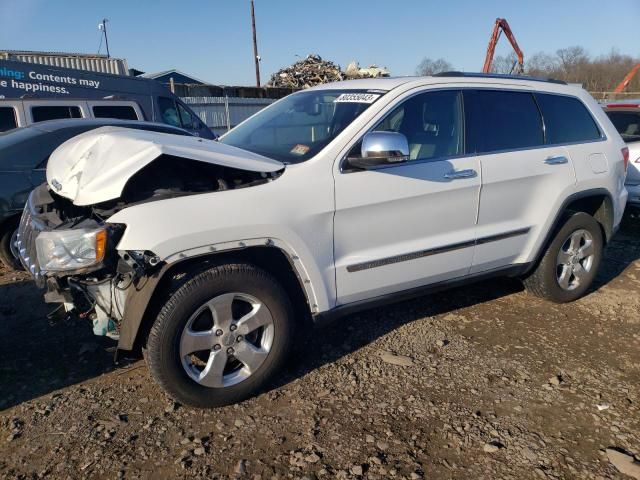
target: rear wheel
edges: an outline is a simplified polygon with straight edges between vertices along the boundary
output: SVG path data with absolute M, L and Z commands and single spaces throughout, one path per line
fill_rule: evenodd
M 18 222 L 12 222 L 4 228 L 0 233 L 0 262 L 6 267 L 11 270 L 21 270 L 22 268 L 21 264 L 18 258 L 18 252 L 16 243 L 17 239 Z
M 251 265 L 235 264 L 215 267 L 200 274 L 188 281 L 172 295 L 162 309 L 151 329 L 147 342 L 146 358 L 154 379 L 178 402 L 197 407 L 215 407 L 237 402 L 257 393 L 280 367 L 290 349 L 293 336 L 293 315 L 288 297 L 276 280 L 267 273 Z
M 569 302 L 578 299 L 585 293 L 592 283 L 595 277 L 602 258 L 604 242 L 600 225 L 592 216 L 582 212 L 578 212 L 569 217 L 552 241 L 539 264 L 531 275 L 524 280 L 524 285 L 529 292 L 537 296 L 559 303 Z

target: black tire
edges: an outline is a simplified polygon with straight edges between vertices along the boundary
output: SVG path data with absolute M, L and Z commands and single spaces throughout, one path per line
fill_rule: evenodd
M 528 292 L 534 295 L 556 303 L 567 303 L 582 297 L 591 285 L 597 273 L 603 254 L 604 242 L 601 228 L 598 222 L 589 214 L 582 212 L 577 212 L 568 217 L 549 245 L 542 258 L 532 274 L 523 280 L 524 285 Z M 577 287 L 571 290 L 566 289 L 561 287 L 558 278 L 558 269 L 557 260 L 560 250 L 572 234 L 581 230 L 586 230 L 592 237 L 594 252 L 591 267 Z
M 10 270 L 23 270 L 22 266 L 20 262 L 13 254 L 11 250 L 11 242 L 18 227 L 18 222 L 12 221 L 0 231 L 0 261 L 4 266 Z
M 152 326 L 146 343 L 145 358 L 154 379 L 173 399 L 182 404 L 202 408 L 218 407 L 238 402 L 258 393 L 280 368 L 291 349 L 294 335 L 294 319 L 290 301 L 285 291 L 270 274 L 252 265 L 244 264 L 227 264 L 214 267 L 196 275 L 181 286 L 165 303 Z M 181 336 L 190 318 L 203 304 L 216 297 L 232 292 L 242 292 L 257 298 L 269 311 L 273 320 L 273 340 L 268 354 L 259 368 L 247 378 L 234 385 L 217 388 L 203 386 L 189 376 L 182 364 L 179 347 Z

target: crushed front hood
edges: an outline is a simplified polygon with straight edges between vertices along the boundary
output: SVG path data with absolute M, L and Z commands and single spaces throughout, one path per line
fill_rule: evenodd
M 121 194 L 128 180 L 136 173 L 162 155 L 170 155 L 248 171 L 269 173 L 278 171 L 284 168 L 284 164 L 257 154 L 213 141 L 196 137 L 169 134 L 117 127 L 102 127 L 79 135 L 65 142 L 51 154 L 47 167 L 47 182 L 54 192 L 71 200 L 78 206 L 86 206 L 118 198 Z

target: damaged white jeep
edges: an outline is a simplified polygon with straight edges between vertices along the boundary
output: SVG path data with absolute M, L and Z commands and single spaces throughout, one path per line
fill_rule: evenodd
M 521 276 L 530 292 L 560 303 L 583 296 L 595 277 L 605 246 L 621 220 L 627 196 L 624 186 L 627 148 L 601 109 L 585 91 L 557 82 L 511 77 L 450 74 L 432 77 L 359 80 L 325 85 L 290 95 L 260 112 L 217 141 L 109 127 L 85 133 L 64 143 L 49 159 L 46 183 L 31 194 L 20 224 L 18 246 L 23 264 L 46 291 L 46 301 L 62 303 L 61 311 L 91 320 L 95 334 L 117 338 L 120 351 L 142 348 L 154 378 L 177 402 L 209 408 L 238 401 L 258 392 L 283 363 L 296 338 L 294 331 L 308 323 L 318 323 L 358 309 L 465 282 L 497 275 Z

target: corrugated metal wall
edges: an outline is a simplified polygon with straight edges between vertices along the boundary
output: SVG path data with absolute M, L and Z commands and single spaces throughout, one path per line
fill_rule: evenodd
M 109 58 L 98 56 L 94 57 L 88 56 L 79 56 L 40 52 L 14 52 L 0 51 L 0 59 L 18 61 L 62 67 L 89 71 L 122 75 L 129 75 L 129 71 L 127 63 L 125 59 Z
M 258 98 L 218 97 L 180 97 L 200 118 L 205 124 L 211 128 L 218 134 L 220 134 L 237 125 L 255 113 L 277 100 L 272 99 Z

